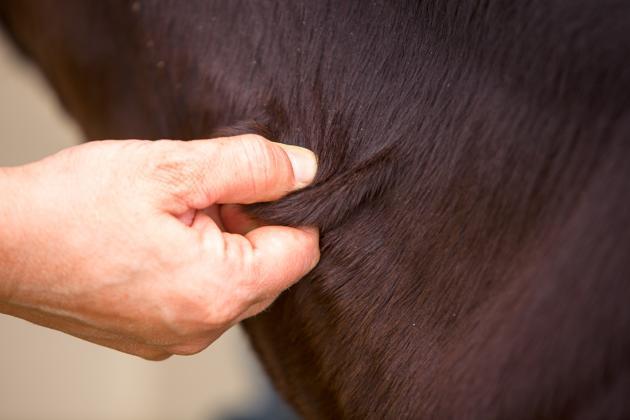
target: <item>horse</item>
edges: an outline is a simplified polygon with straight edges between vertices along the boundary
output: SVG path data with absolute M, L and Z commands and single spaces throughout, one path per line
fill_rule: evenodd
M 161 0 L 90 2 L 78 0 L 4 0 L 0 5 L 0 20 L 18 47 L 42 69 L 64 105 L 90 138 L 196 139 L 250 133 L 314 150 L 320 164 L 314 184 L 277 201 L 248 206 L 250 214 L 269 223 L 317 226 L 321 231 L 322 262 L 307 276 L 280 296 L 268 311 L 243 322 L 253 346 L 278 390 L 304 418 L 630 419 L 630 34 L 630 2 L 615 0 L 470 0 L 271 1 Z

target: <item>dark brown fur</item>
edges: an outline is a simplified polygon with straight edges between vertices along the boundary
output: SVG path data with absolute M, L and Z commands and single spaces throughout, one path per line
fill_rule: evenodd
M 252 206 L 250 211 L 270 222 L 319 225 L 322 233 L 322 261 L 312 273 L 280 297 L 270 310 L 244 324 L 255 347 L 278 388 L 306 418 L 630 419 L 630 2 L 610 0 L 428 1 L 132 1 L 4 1 L 0 5 L 0 14 L 17 43 L 41 65 L 69 110 L 92 138 L 200 138 L 212 135 L 256 132 L 277 140 L 309 147 L 319 155 L 320 168 L 314 185 L 275 203 Z

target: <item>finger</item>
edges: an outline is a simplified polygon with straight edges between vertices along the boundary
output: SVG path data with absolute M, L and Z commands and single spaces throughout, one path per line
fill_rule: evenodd
M 319 261 L 318 231 L 313 228 L 295 228 L 280 226 L 264 226 L 255 229 L 245 235 L 246 241 L 251 248 L 251 256 L 243 258 L 249 266 L 244 266 L 242 281 L 238 286 L 245 290 L 250 302 L 259 302 L 276 296 L 308 273 Z M 228 248 L 243 246 L 243 237 L 239 235 L 224 234 L 225 240 L 235 242 L 232 246 L 228 244 Z
M 195 171 L 191 187 L 191 207 L 204 208 L 216 203 L 239 203 L 244 204 L 278 199 L 289 192 L 306 186 L 313 180 L 317 167 L 315 155 L 311 151 L 299 147 L 274 143 L 254 134 L 210 140 L 200 140 L 187 143 L 189 147 L 193 148 L 198 159 L 199 170 Z

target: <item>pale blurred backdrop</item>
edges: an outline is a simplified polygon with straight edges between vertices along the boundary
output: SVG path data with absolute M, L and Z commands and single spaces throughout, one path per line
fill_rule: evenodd
M 0 314 L 0 419 L 20 420 L 127 419 L 133 420 L 250 418 L 230 415 L 261 411 L 268 389 L 240 328 L 234 328 L 201 354 L 189 357 L 174 357 L 164 362 L 151 362 L 103 348 L 54 331 Z M 32 161 L 79 142 L 82 134 L 60 107 L 56 98 L 36 69 L 14 51 L 9 42 L 0 36 L 0 166 L 10 166 Z

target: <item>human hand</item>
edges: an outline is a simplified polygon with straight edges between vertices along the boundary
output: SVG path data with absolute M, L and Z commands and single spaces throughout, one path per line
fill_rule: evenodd
M 273 200 L 312 181 L 316 168 L 315 156 L 305 149 L 273 143 L 252 134 L 230 138 L 186 142 L 165 140 L 153 142 L 136 140 L 91 142 L 67 149 L 36 163 L 0 171 L 0 190 L 4 203 L 0 205 L 3 227 L 0 233 L 0 311 L 103 345 L 152 360 L 161 360 L 173 354 L 193 354 L 204 349 L 232 325 L 263 310 L 284 290 L 312 269 L 319 260 L 318 235 L 316 229 L 257 225 L 234 205 Z

